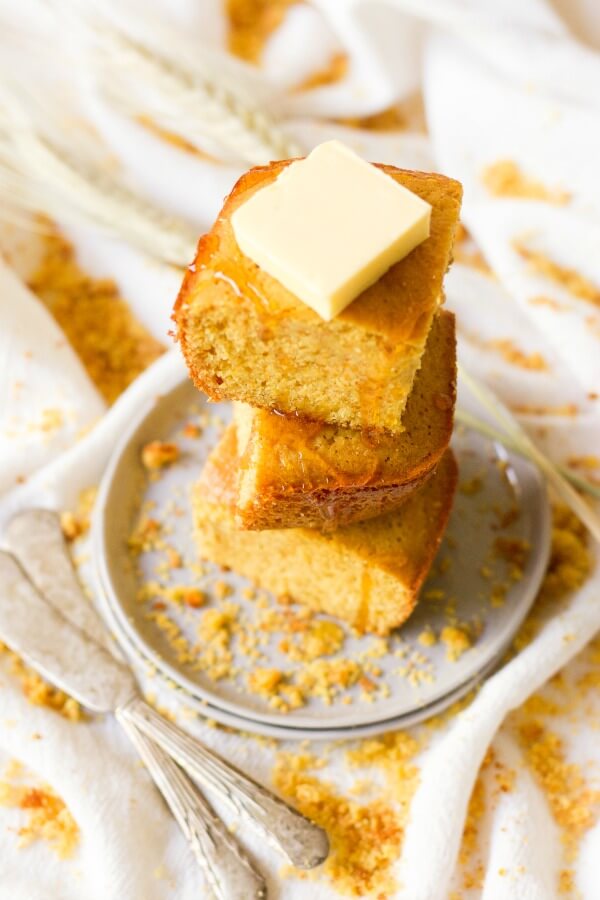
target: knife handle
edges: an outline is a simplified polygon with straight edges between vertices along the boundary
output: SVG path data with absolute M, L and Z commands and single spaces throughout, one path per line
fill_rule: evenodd
M 215 814 L 195 785 L 161 748 L 135 727 L 128 716 L 118 713 L 117 718 L 141 757 L 187 840 L 217 900 L 265 900 L 267 893 L 266 883 L 233 836 Z
M 199 743 L 179 727 L 165 719 L 141 699 L 136 698 L 118 710 L 119 721 L 127 720 L 158 744 L 200 784 L 220 796 L 238 816 L 248 822 L 266 842 L 283 853 L 296 868 L 309 869 L 322 863 L 328 855 L 329 845 L 326 833 L 267 789 Z

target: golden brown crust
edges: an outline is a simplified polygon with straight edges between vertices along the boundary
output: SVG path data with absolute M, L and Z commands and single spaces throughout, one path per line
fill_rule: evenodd
M 238 407 L 238 439 L 242 419 L 247 440 L 239 439 L 240 467 L 240 487 L 238 503 L 238 525 L 250 529 L 297 527 L 332 528 L 373 517 L 401 505 L 429 476 L 445 451 L 451 438 L 456 388 L 456 354 L 455 321 L 452 313 L 443 310 L 436 318 L 430 332 L 421 368 L 417 374 L 402 420 L 404 430 L 399 436 L 363 432 L 322 423 L 310 423 L 295 417 L 280 416 L 267 411 Z
M 236 399 L 266 408 L 276 407 L 287 413 L 358 427 L 369 427 L 395 432 L 434 314 L 441 300 L 442 280 L 449 262 L 462 191 L 459 183 L 441 175 L 407 171 L 384 165 L 381 169 L 432 204 L 431 236 L 386 273 L 331 322 L 326 322 L 239 251 L 230 222 L 231 213 L 258 189 L 272 181 L 291 160 L 286 160 L 251 170 L 238 180 L 211 231 L 200 239 L 195 260 L 186 273 L 173 313 L 180 345 L 195 384 L 214 400 Z M 328 363 L 340 383 L 334 386 L 330 376 L 321 399 L 313 388 L 302 390 L 307 376 L 320 370 L 323 377 Z M 267 380 L 260 380 L 262 366 L 272 366 Z M 319 347 L 327 347 L 327 353 L 319 360 Z
M 383 635 L 403 623 L 415 607 L 419 592 L 437 551 L 449 518 L 457 479 L 457 465 L 450 450 L 445 453 L 434 476 L 399 509 L 371 520 L 346 526 L 331 534 L 305 528 L 253 532 L 237 530 L 234 517 L 237 471 L 236 430 L 230 425 L 221 443 L 211 455 L 194 492 L 196 533 L 200 552 L 203 557 L 229 567 L 276 594 L 287 594 L 310 607 L 342 618 L 357 629 Z

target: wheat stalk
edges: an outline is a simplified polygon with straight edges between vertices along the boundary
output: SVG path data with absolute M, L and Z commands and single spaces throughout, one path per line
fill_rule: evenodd
M 272 160 L 302 155 L 302 149 L 265 110 L 265 106 L 251 100 L 243 81 L 235 83 L 230 74 L 223 78 L 206 72 L 206 66 L 192 64 L 180 37 L 181 52 L 169 42 L 160 43 L 144 12 L 144 21 L 133 36 L 122 22 L 116 24 L 105 16 L 94 15 L 85 4 L 74 4 L 69 0 L 55 0 L 57 7 L 68 9 L 72 36 L 83 36 L 92 53 L 86 53 L 83 62 L 89 66 L 97 88 L 114 107 L 136 118 L 142 113 L 148 114 L 161 127 L 175 132 L 193 145 L 202 147 L 209 138 L 222 150 L 251 165 L 264 164 Z M 209 53 L 199 47 L 198 54 Z M 210 58 L 214 63 L 214 50 Z
M 480 433 L 505 447 L 531 459 L 519 442 L 502 431 L 494 427 L 487 422 L 473 415 L 459 406 L 455 413 L 455 420 L 460 423 Z M 600 500 L 600 486 L 581 476 L 568 466 L 556 464 L 556 468 L 564 478 L 577 488 Z
M 68 0 L 47 0 L 57 19 L 60 12 L 61 29 L 76 53 L 68 59 L 73 64 L 82 62 L 81 50 L 91 45 L 99 84 L 111 102 L 130 115 L 137 117 L 144 108 L 152 113 L 157 124 L 176 131 L 195 146 L 209 138 L 251 164 L 302 153 L 300 149 L 248 96 L 247 81 L 256 95 L 265 91 L 252 75 L 240 82 L 238 64 L 220 62 L 214 67 L 219 76 L 207 77 L 205 69 L 213 61 L 209 50 L 200 64 L 184 43 L 173 42 L 168 52 L 157 52 L 164 34 L 145 14 L 128 27 L 122 23 L 115 25 L 104 15 L 98 16 L 88 5 Z M 160 260 L 183 267 L 193 256 L 197 236 L 183 222 L 165 213 L 125 186 L 98 155 L 98 145 L 86 144 L 72 129 L 67 133 L 60 130 L 61 111 L 49 96 L 41 101 L 37 83 L 35 94 L 23 85 L 9 87 L 6 77 L 0 96 L 0 191 L 3 197 L 0 219 L 26 225 L 29 213 L 45 213 L 49 218 L 75 225 L 92 226 L 118 235 Z M 27 51 L 35 58 L 48 52 L 44 44 L 32 48 L 30 38 Z M 141 27 L 142 40 L 131 36 L 130 31 L 138 33 Z
M 463 381 L 501 427 L 498 438 L 503 443 L 513 448 L 534 462 L 543 473 L 558 495 L 572 510 L 586 527 L 598 543 L 600 543 L 600 518 L 593 508 L 579 495 L 559 469 L 531 440 L 511 413 L 487 387 L 467 373 L 463 367 L 459 367 L 459 374 Z M 475 418 L 461 413 L 464 423 L 474 426 Z M 481 425 L 486 423 L 480 423 L 479 430 L 483 430 Z
M 3 198 L 0 215 L 5 221 L 23 220 L 27 213 L 43 213 L 55 220 L 77 225 L 94 226 L 106 232 L 115 233 L 162 261 L 182 267 L 193 258 L 197 234 L 179 220 L 163 212 L 126 187 L 110 172 L 109 168 L 98 161 L 74 132 L 69 134 L 70 150 L 64 146 L 64 136 L 57 130 L 55 121 L 47 117 L 41 128 L 25 106 L 23 92 L 8 87 L 5 81 L 0 94 L 0 192 Z

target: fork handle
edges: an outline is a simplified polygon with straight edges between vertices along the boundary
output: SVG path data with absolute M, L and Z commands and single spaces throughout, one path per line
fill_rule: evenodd
M 158 744 L 174 759 L 201 785 L 219 795 L 239 817 L 245 820 L 272 846 L 281 851 L 296 868 L 309 869 L 321 864 L 328 856 L 329 844 L 325 831 L 310 821 L 266 788 L 202 745 L 177 726 L 164 718 L 141 699 L 136 698 L 118 710 L 119 720 L 131 722 L 140 730 Z
M 267 893 L 266 883 L 236 840 L 216 815 L 194 784 L 163 750 L 135 726 L 127 716 L 118 713 L 117 718 L 140 755 L 188 842 L 217 900 L 265 900 Z

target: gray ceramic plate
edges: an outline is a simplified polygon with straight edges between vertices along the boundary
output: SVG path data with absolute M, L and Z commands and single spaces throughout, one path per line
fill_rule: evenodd
M 496 659 L 491 660 L 475 678 L 462 685 L 456 690 L 428 706 L 419 708 L 406 715 L 367 724 L 339 728 L 329 727 L 325 721 L 316 729 L 289 727 L 284 719 L 278 724 L 265 723 L 259 720 L 235 715 L 200 699 L 178 684 L 161 679 L 163 688 L 174 691 L 182 698 L 184 706 L 205 718 L 234 729 L 280 740 L 347 740 L 370 737 L 393 730 L 404 729 L 440 713 L 478 687 L 500 664 L 504 654 L 504 649 Z M 113 631 L 118 637 L 121 647 L 134 666 L 146 668 L 154 665 L 142 655 L 138 647 L 131 644 L 126 633 L 112 615 L 109 609 L 104 609 L 105 616 Z
M 510 642 L 533 602 L 547 563 L 550 539 L 550 514 L 544 482 L 535 466 L 475 433 L 458 428 L 452 442 L 460 467 L 460 483 L 448 531 L 416 612 L 402 628 L 390 638 L 384 653 L 376 638 L 347 636 L 340 657 L 366 661 L 382 671 L 374 680 L 378 688 L 367 697 L 358 685 L 327 704 L 312 698 L 304 707 L 285 713 L 273 709 L 266 700 L 246 690 L 245 676 L 253 665 L 243 654 L 235 654 L 236 679 L 213 680 L 192 665 L 182 664 L 163 630 L 150 619 L 148 605 L 137 599 L 141 584 L 146 580 L 166 578 L 160 552 L 143 553 L 139 559 L 140 570 L 132 562 L 127 543 L 143 506 L 169 532 L 169 543 L 180 553 L 185 565 L 169 575 L 173 583 L 196 583 L 192 567 L 196 560 L 188 495 L 203 462 L 231 413 L 227 404 L 211 405 L 186 380 L 150 403 L 117 446 L 101 487 L 93 531 L 96 574 L 116 628 L 127 644 L 199 703 L 245 721 L 247 730 L 267 726 L 279 729 L 327 730 L 392 727 L 432 715 L 464 693 L 492 667 Z M 167 468 L 159 480 L 149 481 L 140 461 L 141 447 L 153 440 L 176 440 L 183 451 L 179 463 Z M 242 596 L 247 580 L 210 564 L 200 586 L 208 592 L 216 579 L 226 584 L 243 617 L 251 622 L 257 616 L 256 601 Z M 419 637 L 429 627 L 437 635 L 453 621 L 465 626 L 474 638 L 471 648 L 452 661 L 444 642 L 425 647 Z M 523 565 L 522 579 L 510 580 L 511 562 L 495 550 L 499 537 L 505 547 L 526 542 L 533 547 Z M 262 649 L 261 665 L 282 669 L 294 677 L 294 665 L 278 648 L 275 637 Z M 197 642 L 198 610 L 169 610 L 169 614 L 190 643 Z M 185 438 L 182 426 L 199 416 L 210 419 L 199 438 Z M 472 413 L 483 415 L 475 400 L 462 391 L 460 403 Z M 210 603 L 218 607 L 220 600 L 213 594 Z

